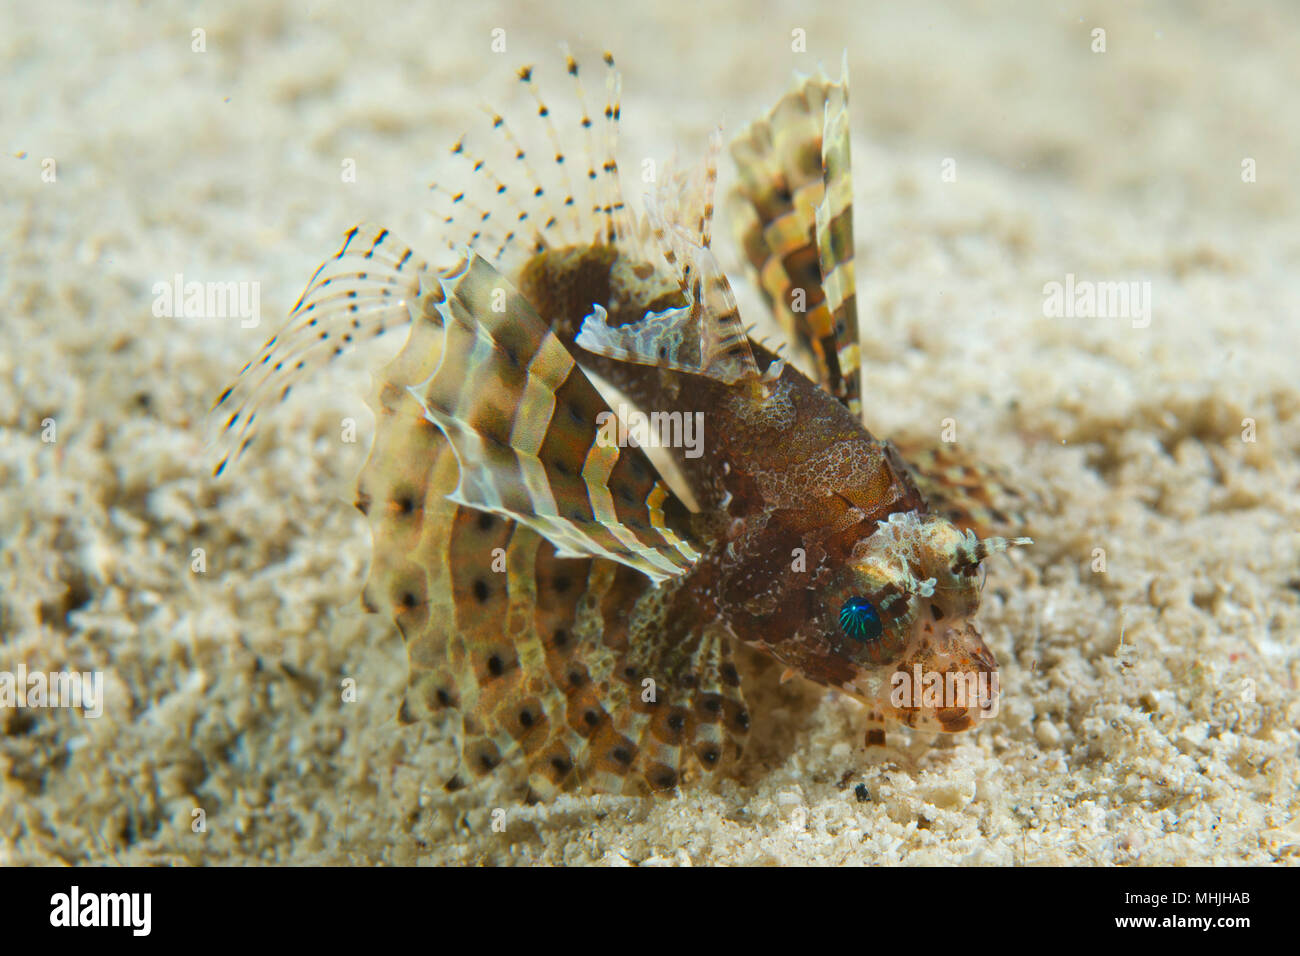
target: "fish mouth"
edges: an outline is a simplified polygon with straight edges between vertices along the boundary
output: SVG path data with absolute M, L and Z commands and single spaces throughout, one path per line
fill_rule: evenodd
M 968 621 L 941 630 L 933 629 L 914 645 L 914 652 L 899 663 L 891 677 L 890 703 L 895 719 L 914 728 L 943 733 L 959 733 L 998 713 L 1000 688 L 996 660 L 976 628 Z

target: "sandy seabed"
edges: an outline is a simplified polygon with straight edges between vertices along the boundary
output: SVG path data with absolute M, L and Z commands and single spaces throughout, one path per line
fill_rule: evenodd
M 102 671 L 104 712 L 0 708 L 0 863 L 935 863 L 1048 864 L 1293 863 L 1299 859 L 1300 388 L 1297 384 L 1300 126 L 1294 4 L 1088 3 L 1069 15 L 1041 3 L 864 5 L 692 4 L 576 5 L 317 3 L 303 16 L 252 0 L 203 6 L 5 2 L 0 10 L 4 129 L 0 339 L 0 671 Z M 525 807 L 489 787 L 448 795 L 437 785 L 450 743 L 436 727 L 396 725 L 407 662 L 396 627 L 356 607 L 371 548 L 365 524 L 349 503 L 374 422 L 363 402 L 374 357 L 341 364 L 299 389 L 230 482 L 209 481 L 203 421 L 212 400 L 270 332 L 347 225 L 378 220 L 432 250 L 440 243 L 425 189 L 447 147 L 523 61 L 558 70 L 559 40 L 590 56 L 612 47 L 624 73 L 624 156 L 697 155 L 717 120 L 733 132 L 776 100 L 794 69 L 834 68 L 846 48 L 853 76 L 854 165 L 868 424 L 881 436 L 934 436 L 953 417 L 962 443 L 1007 471 L 1027 494 L 1034 546 L 990 563 L 980 622 L 1002 666 L 1002 712 L 978 731 L 950 738 L 901 733 L 892 755 L 864 754 L 860 705 L 752 663 L 753 738 L 739 773 L 718 785 L 655 801 L 579 795 Z M 262 323 L 154 316 L 154 286 L 184 278 L 258 283 Z M 1044 285 L 1067 278 L 1150 283 L 1151 320 L 1045 316 Z M 340 443 L 339 421 L 359 422 L 358 442 Z M 357 702 L 339 703 L 343 679 L 356 680 Z M 507 53 L 489 52 L 495 28 L 506 30 Z M 806 31 L 808 53 L 791 52 L 793 30 Z

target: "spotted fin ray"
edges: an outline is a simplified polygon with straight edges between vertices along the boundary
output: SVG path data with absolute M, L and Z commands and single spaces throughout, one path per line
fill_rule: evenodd
M 428 417 L 448 438 L 460 464 L 459 482 L 451 497 L 454 502 L 519 520 L 556 545 L 560 556 L 600 556 L 624 563 L 657 581 L 682 573 L 699 556 L 688 540 L 689 513 L 661 479 L 639 448 L 617 446 L 617 419 L 558 338 L 538 316 L 526 299 L 487 261 L 471 252 L 457 270 L 437 278 L 427 297 L 444 327 L 443 355 L 432 376 L 409 389 Z
M 860 413 L 860 351 L 853 267 L 852 194 L 850 167 L 847 57 L 838 84 L 821 75 L 799 79 L 765 118 L 753 123 L 732 143 L 731 150 L 740 177 L 732 199 L 738 238 L 764 296 L 790 340 L 810 362 L 817 382 L 853 410 Z
M 348 229 L 338 250 L 320 265 L 292 310 L 284 327 L 268 341 L 217 399 L 210 420 L 217 426 L 211 443 L 219 458 L 213 474 L 219 476 L 250 447 L 257 433 L 256 420 L 260 411 L 287 398 L 294 384 L 357 346 L 409 321 L 408 302 L 418 293 L 418 277 L 428 264 L 381 225 L 360 224 Z

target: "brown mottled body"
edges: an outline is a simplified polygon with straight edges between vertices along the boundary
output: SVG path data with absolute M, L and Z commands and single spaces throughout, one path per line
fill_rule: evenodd
M 822 568 L 847 563 L 856 544 L 892 514 L 927 510 L 912 477 L 889 443 L 876 440 L 843 404 L 791 366 L 785 366 L 774 383 L 729 385 L 707 377 L 611 360 L 586 352 L 572 342 L 589 308 L 583 301 L 611 302 L 610 316 L 638 316 L 667 307 L 672 298 L 640 282 L 620 284 L 619 275 L 636 275 L 638 268 L 622 268 L 618 254 L 606 246 L 541 253 L 524 266 L 522 290 L 584 364 L 628 395 L 637 406 L 673 414 L 704 413 L 705 440 L 699 458 L 688 458 L 681 448 L 668 449 L 704 510 L 721 512 L 696 524 L 706 551 L 686 575 L 672 582 L 676 605 L 669 619 L 717 618 L 734 637 L 767 653 L 819 683 L 837 686 L 851 679 L 847 667 L 800 639 L 797 624 L 808 620 L 809 596 Z M 751 342 L 759 370 L 765 372 L 776 356 Z M 650 301 L 637 301 L 638 294 L 654 296 Z
M 963 627 L 944 642 L 943 617 L 965 618 L 974 612 L 978 599 L 943 611 L 939 600 L 930 603 L 932 620 L 918 625 L 929 634 L 906 656 L 868 655 L 879 660 L 854 661 L 830 620 L 836 610 L 822 599 L 820 586 L 851 561 L 855 549 L 892 515 L 924 516 L 928 509 L 908 468 L 890 443 L 875 439 L 843 403 L 787 365 L 773 383 L 730 386 L 707 377 L 605 359 L 573 346 L 573 333 L 589 310 L 569 305 L 592 297 L 624 306 L 619 311 L 633 316 L 665 307 L 663 301 L 637 303 L 638 283 L 620 286 L 617 275 L 635 275 L 636 268 L 620 268 L 604 247 L 539 254 L 524 267 L 526 293 L 585 364 L 624 392 L 640 407 L 682 414 L 704 413 L 706 439 L 699 458 L 686 458 L 682 449 L 670 449 L 698 501 L 727 518 L 696 522 L 703 555 L 688 572 L 668 585 L 674 594 L 668 621 L 716 619 L 729 635 L 768 654 L 808 679 L 833 687 L 859 690 L 863 663 L 876 673 L 877 695 L 894 673 L 920 667 L 924 673 L 996 673 L 994 658 L 973 628 Z M 971 708 L 950 708 L 925 721 L 919 708 L 879 708 L 868 732 L 869 741 L 883 741 L 883 717 L 950 732 L 968 728 L 974 721 Z M 764 372 L 776 358 L 752 342 L 758 368 Z M 567 299 L 552 299 L 552 289 L 564 289 Z M 972 578 L 975 563 L 962 576 Z

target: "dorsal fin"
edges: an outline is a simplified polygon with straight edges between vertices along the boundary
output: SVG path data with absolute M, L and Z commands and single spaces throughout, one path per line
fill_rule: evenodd
M 815 211 L 816 236 L 822 284 L 834 339 L 823 347 L 835 346 L 838 378 L 831 382 L 832 393 L 846 403 L 855 414 L 860 414 L 860 353 L 854 264 L 853 199 L 851 167 L 847 52 L 844 54 L 840 84 L 828 85 L 821 145 L 824 194 Z
M 840 82 L 834 84 L 823 74 L 800 78 L 764 118 L 750 125 L 730 146 L 739 173 L 735 206 L 736 232 L 765 298 L 795 347 L 809 360 L 816 381 L 855 412 L 859 410 L 860 362 L 853 267 L 852 196 L 849 161 L 848 78 L 846 57 Z
M 446 171 L 430 187 L 436 194 L 449 246 L 466 245 L 508 273 L 520 267 L 530 257 L 545 250 L 595 243 L 625 246 L 639 241 L 638 223 L 623 198 L 617 160 L 621 79 L 610 54 L 604 56 L 604 96 L 589 99 L 579 62 L 565 50 L 562 63 L 575 92 L 571 99 L 552 100 L 543 90 L 544 67 L 522 66 L 517 72 L 517 94 L 524 94 L 530 103 L 529 116 L 518 116 L 521 103 L 482 104 L 487 126 L 467 129 L 451 146 Z
M 707 156 L 688 174 L 665 169 L 655 194 L 645 198 L 645 217 L 650 227 L 651 239 L 675 276 L 685 304 L 680 307 L 646 314 L 642 319 L 620 326 L 609 326 L 606 310 L 596 303 L 584 322 L 576 343 L 593 353 L 617 360 L 703 375 L 729 384 L 760 377 L 732 289 L 710 248 L 720 135 L 714 133 Z

